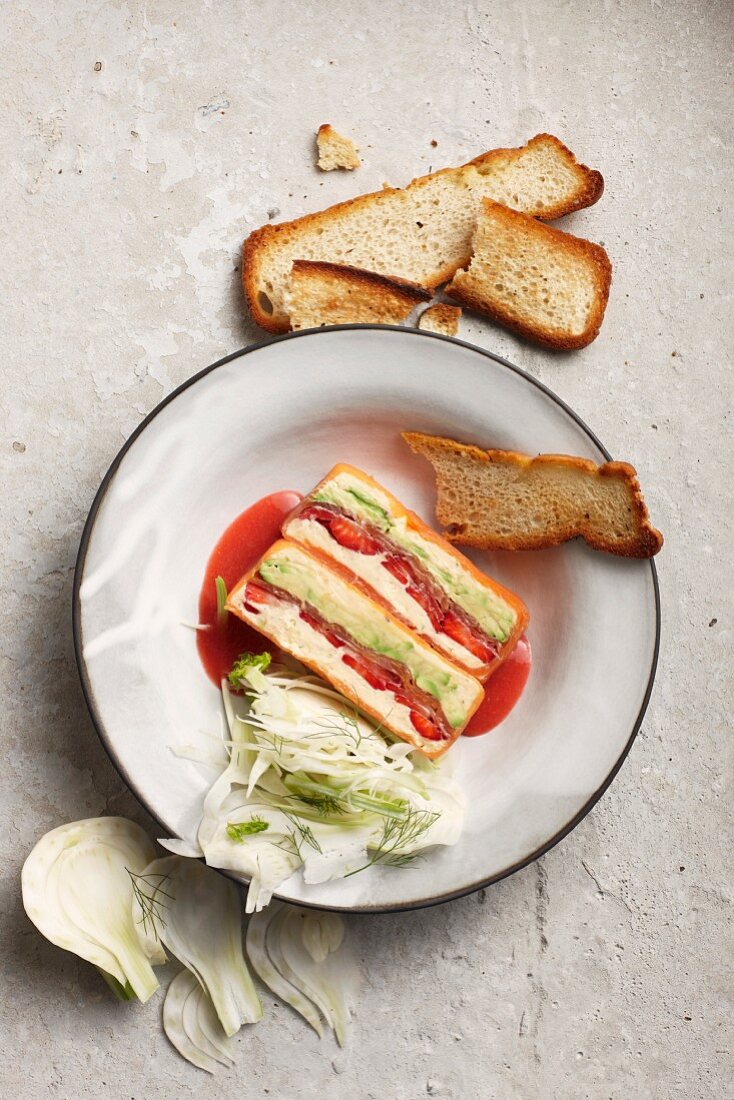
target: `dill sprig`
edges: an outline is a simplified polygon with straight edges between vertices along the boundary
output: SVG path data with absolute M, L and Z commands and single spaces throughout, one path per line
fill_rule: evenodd
M 286 810 L 282 810 L 284 814 L 293 825 L 298 835 L 297 839 L 294 835 L 294 843 L 299 856 L 301 853 L 301 846 L 305 843 L 316 851 L 320 853 L 322 852 L 321 846 L 316 839 L 310 827 L 300 818 Z
M 322 816 L 326 816 L 344 813 L 344 805 L 342 800 L 335 795 L 313 795 L 299 794 L 293 798 L 311 807 Z
M 341 730 L 345 735 L 353 744 L 353 752 L 358 751 L 363 739 L 363 734 L 359 724 L 357 712 L 356 711 L 351 714 L 344 712 L 339 712 L 339 718 L 341 718 L 343 723 Z
M 351 712 L 343 711 L 333 711 L 334 718 L 341 721 L 320 718 L 316 723 L 328 732 L 335 732 L 343 736 L 352 743 L 354 754 L 358 751 L 364 741 L 374 742 L 382 747 L 384 739 L 383 732 L 384 727 L 381 723 L 374 727 L 367 727 L 366 733 L 361 726 L 359 713 L 356 709 Z
M 386 799 L 376 792 L 371 794 L 347 787 L 335 789 L 314 781 L 306 775 L 295 773 L 285 776 L 284 785 L 288 791 L 301 802 L 313 807 L 324 816 L 335 813 L 343 815 L 352 812 L 365 812 L 405 820 L 409 807 L 404 799 Z
M 416 810 L 409 808 L 402 818 L 386 817 L 383 823 L 381 835 L 371 852 L 368 861 L 363 866 L 348 873 L 345 877 L 358 873 L 376 864 L 395 867 L 404 867 L 415 861 L 419 853 L 403 851 L 412 845 L 429 829 L 440 814 L 432 811 Z
M 133 892 L 141 911 L 141 917 L 137 923 L 142 924 L 145 933 L 153 936 L 159 941 L 159 926 L 165 923 L 164 910 L 169 907 L 164 898 L 173 901 L 176 897 L 162 888 L 165 883 L 169 882 L 170 874 L 138 874 L 126 869 L 131 881 Z
M 272 734 L 257 726 L 256 722 L 251 719 L 250 723 L 254 729 L 255 742 L 258 747 L 266 749 L 271 752 L 276 758 L 280 758 L 283 754 L 285 745 L 285 739 L 282 735 Z
M 322 855 L 322 849 L 312 830 L 303 819 L 283 808 L 281 812 L 294 825 L 292 829 L 284 831 L 284 842 L 274 842 L 274 845 L 289 854 L 294 854 L 303 860 L 302 850 L 304 843 Z

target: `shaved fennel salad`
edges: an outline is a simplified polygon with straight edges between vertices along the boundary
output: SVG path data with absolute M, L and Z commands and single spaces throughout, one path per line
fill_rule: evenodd
M 272 664 L 269 653 L 242 655 L 221 687 L 229 735 L 229 764 L 208 792 L 198 833 L 199 850 L 186 846 L 186 855 L 203 854 L 209 865 L 250 876 L 246 912 L 261 911 L 282 883 L 300 868 L 309 885 L 351 876 L 377 865 L 404 868 L 430 846 L 454 844 L 460 838 L 466 801 L 444 762 L 433 763 L 402 741 L 396 743 L 321 680 L 302 668 Z M 171 841 L 171 850 L 182 851 L 181 842 Z

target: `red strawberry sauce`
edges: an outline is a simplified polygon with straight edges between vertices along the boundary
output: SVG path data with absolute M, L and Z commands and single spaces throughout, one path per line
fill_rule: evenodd
M 196 631 L 198 652 L 206 673 L 217 686 L 228 673 L 237 657 L 245 651 L 259 652 L 275 650 L 272 643 L 232 614 L 226 615 L 222 623 L 218 622 L 215 578 L 221 575 L 229 591 L 281 535 L 281 527 L 286 517 L 302 500 L 301 495 L 293 491 L 281 491 L 266 496 L 241 513 L 226 529 L 215 546 L 209 558 L 199 598 L 199 624 L 207 628 Z M 485 684 L 485 698 L 464 732 L 464 736 L 477 736 L 494 728 L 507 716 L 519 699 L 527 681 L 531 664 L 531 652 L 528 640 L 523 635 L 514 650 Z M 343 531 L 358 541 L 357 531 L 347 527 Z M 365 546 L 364 552 L 376 552 Z
M 531 669 L 531 648 L 527 638 L 524 634 L 517 643 L 514 650 L 496 670 L 485 684 L 485 697 L 464 731 L 463 736 L 477 736 L 488 732 L 504 720 L 517 703 L 525 687 Z
M 301 502 L 301 495 L 292 491 L 279 491 L 263 498 L 239 515 L 227 528 L 218 541 L 209 558 L 199 598 L 199 624 L 208 628 L 197 630 L 197 644 L 199 655 L 207 675 L 218 687 L 222 678 L 227 676 L 235 660 L 242 652 L 273 652 L 274 647 L 269 641 L 234 615 L 227 614 L 220 625 L 217 619 L 216 577 L 221 575 L 229 591 L 280 536 L 280 530 L 285 517 Z

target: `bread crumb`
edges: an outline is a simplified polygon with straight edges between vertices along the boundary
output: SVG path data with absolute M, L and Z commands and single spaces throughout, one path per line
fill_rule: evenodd
M 350 139 L 341 135 L 329 124 L 322 124 L 317 132 L 318 166 L 322 171 L 331 171 L 337 169 L 352 170 L 361 166 L 361 162 L 358 153 L 358 149 Z
M 432 305 L 422 313 L 418 321 L 418 328 L 424 331 L 428 331 L 450 336 L 457 336 L 459 321 L 462 312 L 460 308 L 439 302 Z

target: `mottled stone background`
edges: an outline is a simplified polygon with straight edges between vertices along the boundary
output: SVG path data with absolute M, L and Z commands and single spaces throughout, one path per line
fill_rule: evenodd
M 0 7 L 2 275 L 2 596 L 0 603 L 3 764 L 2 827 L 2 1092 L 10 1097 L 283 1097 L 485 1100 L 726 1098 L 734 1095 L 727 1017 L 731 951 L 732 469 L 731 3 L 726 0 L 510 0 L 499 2 L 228 0 L 17 0 Z M 71 572 L 84 519 L 107 464 L 144 414 L 190 374 L 257 337 L 242 308 L 237 269 L 240 241 L 253 227 L 470 157 L 494 145 L 520 143 L 541 129 L 556 133 L 607 179 L 603 200 L 564 224 L 605 244 L 615 264 L 614 286 L 603 332 L 590 349 L 563 357 L 536 350 L 482 321 L 465 319 L 461 335 L 511 358 L 570 401 L 616 456 L 634 461 L 667 545 L 659 559 L 665 627 L 657 685 L 640 737 L 613 787 L 575 832 L 537 864 L 479 895 L 434 910 L 351 921 L 366 981 L 348 1050 L 318 1040 L 289 1010 L 267 998 L 266 1022 L 240 1034 L 238 1068 L 213 1080 L 178 1059 L 159 1028 L 160 996 L 146 1007 L 115 1005 L 91 968 L 47 944 L 24 918 L 19 895 L 20 864 L 39 834 L 69 819 L 118 812 L 147 822 L 96 740 L 77 682 L 70 632 Z M 312 133 L 326 120 L 359 141 L 366 161 L 357 175 L 315 172 Z

